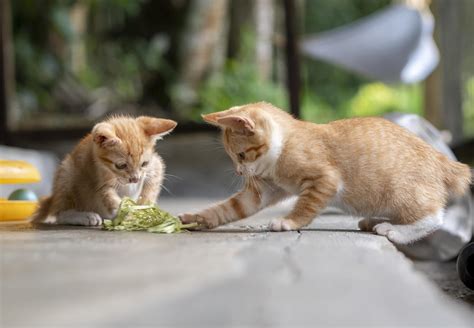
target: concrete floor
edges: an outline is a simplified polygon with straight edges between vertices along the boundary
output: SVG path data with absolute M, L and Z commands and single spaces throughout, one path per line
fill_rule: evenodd
M 465 304 L 474 300 L 473 292 L 463 287 L 457 279 L 453 263 L 413 263 L 384 238 L 356 230 L 356 220 L 344 216 L 326 215 L 301 232 L 269 233 L 265 227 L 271 218 L 283 215 L 289 208 L 289 204 L 282 204 L 259 215 L 210 232 L 196 232 L 173 235 L 109 232 L 94 228 L 48 226 L 33 228 L 27 224 L 0 225 L 0 327 L 89 327 L 184 326 L 198 327 L 249 326 L 418 326 L 474 326 L 474 309 Z M 191 136 L 171 136 L 158 143 L 158 147 L 168 166 L 166 186 L 174 198 L 162 198 L 159 205 L 173 213 L 197 210 L 210 204 L 213 198 L 222 198 L 238 188 L 238 182 L 232 174 L 232 166 L 215 134 L 196 134 Z M 28 186 L 41 195 L 48 195 L 56 163 L 53 157 L 24 151 L 12 157 L 28 159 L 42 168 L 43 184 Z M 72 142 L 54 146 L 49 141 L 45 149 L 55 149 L 60 156 L 69 151 Z M 0 185 L 2 195 L 9 191 Z M 205 199 L 189 198 L 198 195 Z
M 444 292 L 451 297 L 468 305 L 473 312 L 474 310 L 474 290 L 471 290 L 466 287 L 459 278 L 456 267 L 456 260 L 446 262 L 426 261 L 418 261 L 414 262 L 415 266 L 415 269 L 423 273 L 431 280 Z
M 0 225 L 0 287 L 0 326 L 45 327 L 133 327 L 180 326 L 203 327 L 246 326 L 438 326 L 458 326 L 473 327 L 474 311 L 464 304 L 447 296 L 429 279 L 418 271 L 411 262 L 383 237 L 356 231 L 356 220 L 338 215 L 326 215 L 301 232 L 271 233 L 266 230 L 266 223 L 272 218 L 282 215 L 288 208 L 288 204 L 282 204 L 257 216 L 211 232 L 194 232 L 172 235 L 158 235 L 147 233 L 106 232 L 96 228 L 46 226 L 36 229 L 24 224 Z M 210 199 L 163 199 L 160 206 L 175 213 L 206 206 Z

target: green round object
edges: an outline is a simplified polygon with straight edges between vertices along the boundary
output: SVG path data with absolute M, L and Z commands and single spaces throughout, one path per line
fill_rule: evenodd
M 36 195 L 33 191 L 25 189 L 18 189 L 14 191 L 9 195 L 8 200 L 14 200 L 33 201 L 37 201 L 38 199 Z

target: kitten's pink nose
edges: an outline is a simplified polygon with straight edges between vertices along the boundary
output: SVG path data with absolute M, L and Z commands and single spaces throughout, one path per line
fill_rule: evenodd
M 137 183 L 139 181 L 138 177 L 134 176 L 132 177 L 130 177 L 129 180 L 130 183 Z
M 237 167 L 236 172 L 240 177 L 242 174 L 242 170 L 239 168 L 238 169 Z

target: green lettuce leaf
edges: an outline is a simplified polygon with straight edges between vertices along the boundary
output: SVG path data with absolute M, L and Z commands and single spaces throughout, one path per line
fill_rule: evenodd
M 197 223 L 184 224 L 176 217 L 154 205 L 139 205 L 130 198 L 126 197 L 121 202 L 116 217 L 111 220 L 104 220 L 104 229 L 111 231 L 146 231 L 154 233 L 178 233 L 183 231 L 184 229 L 196 227 Z

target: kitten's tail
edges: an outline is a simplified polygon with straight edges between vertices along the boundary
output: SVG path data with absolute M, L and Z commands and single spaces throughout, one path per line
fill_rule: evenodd
M 455 196 L 461 196 L 465 194 L 469 187 L 472 179 L 471 169 L 468 165 L 455 161 L 450 160 L 447 158 L 445 158 L 445 163 L 444 168 L 446 172 L 444 182 L 450 195 Z
M 31 222 L 36 223 L 42 222 L 43 221 L 48 217 L 52 203 L 52 195 L 48 197 L 44 198 L 39 202 L 39 206 L 35 213 L 33 214 Z

